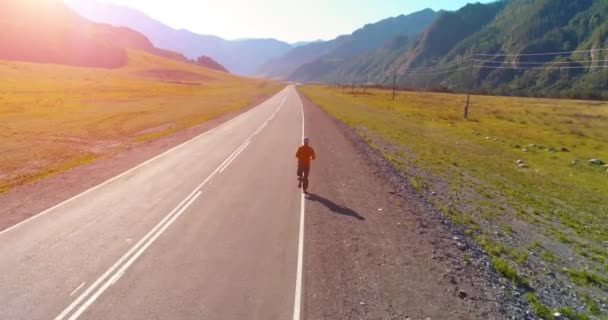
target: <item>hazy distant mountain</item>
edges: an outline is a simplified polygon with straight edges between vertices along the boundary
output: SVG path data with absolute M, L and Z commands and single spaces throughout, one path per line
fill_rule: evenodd
M 274 78 L 293 78 L 292 74 L 296 73 L 295 78 L 315 78 L 320 73 L 331 72 L 334 66 L 340 61 L 351 58 L 361 53 L 381 47 L 390 39 L 397 36 L 411 36 L 421 32 L 435 19 L 438 13 L 430 9 L 425 10 L 407 15 L 402 15 L 397 17 L 385 19 L 375 23 L 369 24 L 349 35 L 344 35 L 330 41 L 312 43 L 294 48 L 284 55 L 265 64 L 258 73 L 264 76 Z
M 82 15 L 94 21 L 107 23 L 118 26 L 125 26 L 143 33 L 157 46 L 163 48 L 179 52 L 193 59 L 203 55 L 208 56 L 220 63 L 232 72 L 243 75 L 251 75 L 262 65 L 270 59 L 280 56 L 292 48 L 289 44 L 273 39 L 248 39 L 229 41 L 216 36 L 196 34 L 187 30 L 177 30 L 151 18 L 142 12 L 130 8 L 99 2 L 95 0 L 65 0 L 69 5 Z
M 291 46 L 294 48 L 310 44 L 312 43 L 323 42 L 323 40 L 317 40 L 313 41 L 301 41 L 293 43 L 291 43 Z
M 177 60 L 186 61 L 184 56 L 170 51 L 158 49 L 143 35 L 127 28 L 119 28 L 104 24 L 94 23 L 78 15 L 69 8 L 60 0 L 1 0 L 0 6 L 0 59 L 31 62 L 63 64 L 88 67 L 117 68 L 127 64 L 127 49 L 134 49 Z

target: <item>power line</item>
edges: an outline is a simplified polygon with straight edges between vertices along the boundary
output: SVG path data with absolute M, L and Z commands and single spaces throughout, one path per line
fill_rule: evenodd
M 424 75 L 428 76 L 433 75 L 445 74 L 454 72 L 468 69 L 468 67 L 463 67 L 457 69 L 444 71 L 438 72 L 424 72 L 408 73 L 410 72 L 401 73 L 400 75 L 412 76 L 413 75 Z
M 608 60 L 597 60 L 593 61 L 589 60 L 569 61 L 547 62 L 515 62 L 483 60 L 473 58 L 478 56 L 489 57 L 512 57 L 535 56 L 545 56 L 569 54 L 608 51 L 608 48 L 605 49 L 598 49 L 571 51 L 539 53 L 519 54 L 473 54 L 472 57 L 434 66 L 428 67 L 409 68 L 404 72 L 399 75 L 406 75 L 404 76 L 417 75 L 436 75 L 460 71 L 467 68 L 460 68 L 452 70 L 445 70 L 447 69 L 464 64 L 467 62 L 472 61 L 477 63 L 496 64 L 505 64 L 514 63 L 520 65 L 554 65 L 558 64 L 563 65 L 569 65 L 579 63 L 600 63 L 608 62 Z M 515 69 L 525 69 L 525 67 L 507 66 L 474 66 L 477 68 Z M 569 66 L 567 67 L 558 67 L 561 68 L 581 69 L 590 68 L 599 68 L 604 66 Z M 542 68 L 528 67 L 527 69 L 545 69 L 544 67 Z
M 432 67 L 407 68 L 406 72 L 415 71 L 431 71 L 448 68 L 448 67 L 465 63 L 467 61 L 471 59 L 469 58 L 465 59 L 467 60 L 455 61 L 450 63 L 439 65 Z
M 465 105 L 464 117 L 467 119 L 472 82 L 473 69 L 499 69 L 522 70 L 547 70 L 570 69 L 608 69 L 608 65 L 588 65 L 598 63 L 607 63 L 608 59 L 600 60 L 584 60 L 562 61 L 525 61 L 521 62 L 511 61 L 499 61 L 475 59 L 477 57 L 509 57 L 513 58 L 518 57 L 529 57 L 533 56 L 538 57 L 547 56 L 570 55 L 580 53 L 587 53 L 608 51 L 608 48 L 598 49 L 556 52 L 512 54 L 486 54 L 482 53 L 478 54 L 474 53 L 468 58 L 462 58 L 452 62 L 432 66 L 413 68 L 409 68 L 398 75 L 408 77 L 419 76 L 431 76 L 459 72 L 457 71 L 469 70 L 469 81 L 467 93 L 467 101 Z M 393 78 L 393 101 L 395 98 L 395 93 L 397 85 L 397 73 L 398 67 L 395 66 Z M 466 63 L 470 63 L 464 67 L 461 66 Z
M 544 56 L 583 53 L 608 51 L 608 47 L 604 49 L 598 49 L 571 51 L 521 54 L 474 54 L 469 58 L 429 67 L 408 68 L 405 72 L 398 74 L 403 76 L 422 75 L 436 75 L 450 73 L 467 69 L 467 67 L 459 68 L 452 70 L 446 70 L 469 62 L 489 64 L 507 64 L 514 63 L 520 65 L 569 65 L 579 63 L 593 63 L 608 62 L 608 60 L 597 60 L 593 61 L 589 60 L 567 61 L 547 62 L 517 62 L 482 60 L 473 58 L 478 56 L 487 57 L 509 57 L 532 56 Z M 531 69 L 575 69 L 598 68 L 604 68 L 604 66 L 568 66 L 544 67 L 531 67 L 509 66 L 494 66 L 474 65 L 475 68 L 492 69 L 512 69 L 516 70 Z
M 504 64 L 517 64 L 530 65 L 534 65 L 538 64 L 539 65 L 562 64 L 588 63 L 604 62 L 608 62 L 608 60 L 581 60 L 565 61 L 543 62 L 518 62 L 512 61 L 514 62 L 502 61 L 496 61 L 486 60 L 472 59 L 472 61 L 477 62 L 483 63 Z
M 475 66 L 475 68 L 490 69 L 503 69 L 524 70 L 541 70 L 562 69 L 578 69 L 599 68 L 608 68 L 608 66 L 566 66 L 544 67 L 513 67 L 505 66 L 507 67 L 499 66 L 481 66 L 477 65 L 479 66 Z
M 608 51 L 608 48 L 605 48 L 601 49 L 596 49 L 584 50 L 572 51 L 556 52 L 540 53 L 508 54 L 475 54 L 475 56 L 486 56 L 503 57 L 524 56 L 537 56 L 558 55 L 572 54 L 579 53 L 584 53 L 597 52 Z
M 465 62 L 470 61 L 479 63 L 500 64 L 498 65 L 474 65 L 474 68 L 483 69 L 501 69 L 524 70 L 540 70 L 563 69 L 577 69 L 600 68 L 608 68 L 608 66 L 586 65 L 588 66 L 572 66 L 572 64 L 583 63 L 603 63 L 608 62 L 608 60 L 581 60 L 569 61 L 547 62 L 506 62 L 475 59 L 468 59 L 434 67 L 424 68 L 409 69 L 399 74 L 402 76 L 410 76 L 419 75 L 430 76 L 451 73 L 468 69 L 467 67 L 463 67 L 451 70 L 443 70 L 452 68 L 456 66 L 461 65 Z M 532 65 L 530 66 L 500 66 L 504 64 L 510 64 L 513 63 L 523 65 Z M 543 65 L 557 65 L 559 66 L 547 67 L 540 67 Z

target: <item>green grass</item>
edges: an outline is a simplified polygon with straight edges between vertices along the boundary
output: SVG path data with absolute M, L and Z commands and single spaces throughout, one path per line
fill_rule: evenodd
M 558 259 L 551 251 L 547 250 L 543 250 L 541 254 L 541 258 L 542 260 L 550 263 L 557 262 L 558 260 Z
M 123 68 L 110 70 L 62 66 L 58 65 L 0 61 L 0 76 L 2 83 L 0 94 L 0 193 L 5 192 L 18 185 L 42 179 L 51 175 L 114 153 L 132 145 L 159 137 L 197 124 L 231 111 L 237 110 L 264 96 L 277 92 L 282 87 L 278 83 L 242 78 L 204 68 L 143 53 L 132 51 L 129 55 L 129 64 Z
M 501 223 L 500 225 L 500 229 L 502 230 L 505 235 L 510 236 L 513 234 L 513 227 L 510 225 L 506 223 Z
M 532 310 L 536 315 L 542 319 L 547 320 L 554 319 L 553 313 L 552 313 L 550 308 L 549 308 L 540 301 L 534 293 L 530 292 L 529 292 L 525 294 L 525 297 L 529 304 Z
M 513 279 L 514 264 L 524 277 L 534 278 L 537 273 L 524 267 L 530 259 L 545 263 L 547 268 L 559 273 L 572 256 L 575 263 L 605 279 L 607 273 L 608 252 L 605 248 L 608 239 L 608 168 L 589 164 L 591 158 L 608 161 L 608 102 L 481 96 L 473 96 L 469 120 L 463 120 L 463 95 L 410 92 L 399 92 L 396 100 L 392 100 L 390 91 L 370 90 L 362 94 L 325 86 L 305 86 L 300 89 L 314 102 L 338 119 L 352 127 L 375 149 L 379 151 L 399 170 L 403 172 L 417 192 L 426 193 L 448 187 L 446 192 L 438 192 L 431 200 L 442 212 L 474 237 L 498 265 L 501 274 Z M 589 287 L 589 277 L 568 276 L 575 285 Z M 528 168 L 519 168 L 516 160 L 522 160 Z M 528 239 L 534 239 L 535 245 L 531 246 Z M 602 291 L 595 290 L 593 294 L 602 295 Z
M 499 273 L 505 277 L 510 280 L 515 284 L 523 288 L 529 289 L 530 285 L 529 281 L 524 277 L 519 274 L 508 262 L 498 257 L 491 258 L 493 268 Z
M 608 278 L 594 273 L 587 270 L 577 270 L 569 269 L 565 268 L 564 270 L 568 275 L 573 282 L 582 286 L 596 286 L 600 288 L 608 288 Z

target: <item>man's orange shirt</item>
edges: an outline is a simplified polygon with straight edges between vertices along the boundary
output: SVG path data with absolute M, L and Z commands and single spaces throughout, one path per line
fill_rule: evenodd
M 296 153 L 296 157 L 298 160 L 298 166 L 307 168 L 310 167 L 311 161 L 315 159 L 315 154 L 314 149 L 307 145 L 303 145 L 298 148 L 298 149 Z

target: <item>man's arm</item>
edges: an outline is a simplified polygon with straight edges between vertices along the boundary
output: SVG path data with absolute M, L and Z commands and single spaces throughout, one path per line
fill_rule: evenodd
M 311 148 L 311 159 L 314 160 L 316 159 L 316 155 L 314 149 Z

